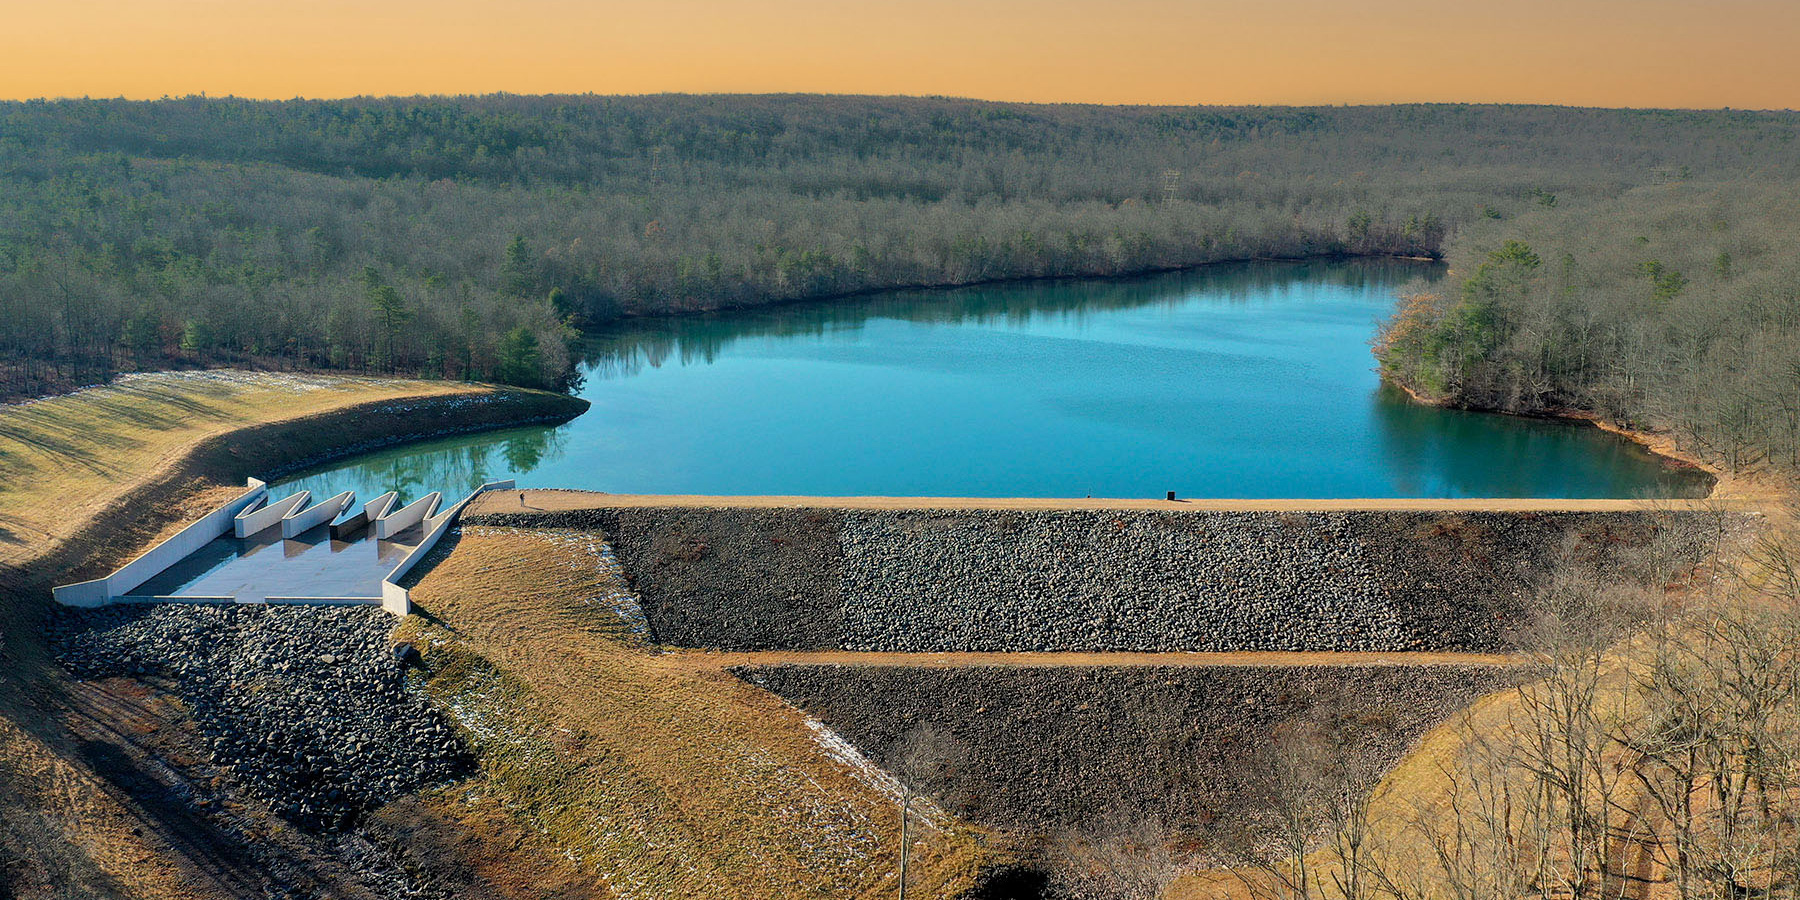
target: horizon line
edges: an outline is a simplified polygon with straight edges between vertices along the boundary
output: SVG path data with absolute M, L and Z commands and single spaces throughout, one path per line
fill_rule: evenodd
M 379 100 L 473 100 L 499 98 L 527 98 L 639 99 L 675 97 L 708 98 L 824 98 L 937 101 L 1037 107 L 1075 107 L 1117 109 L 1331 109 L 1424 106 L 1474 107 L 1517 107 L 1612 111 L 1795 113 L 1796 107 L 1605 105 L 1529 100 L 1464 100 L 1418 99 L 1405 100 L 1260 103 L 1213 101 L 1175 102 L 1020 100 L 933 93 L 839 93 L 824 91 L 662 91 L 629 93 L 575 92 L 523 92 L 495 90 L 486 92 L 362 94 L 278 97 L 206 92 L 152 96 L 102 95 L 47 95 L 0 98 L 0 103 L 21 104 L 87 102 L 119 102 L 148 104 L 196 100 L 265 103 L 320 103 Z

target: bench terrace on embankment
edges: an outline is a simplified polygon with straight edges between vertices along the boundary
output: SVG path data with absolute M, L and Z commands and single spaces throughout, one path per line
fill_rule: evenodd
M 1512 632 L 1526 622 L 1535 583 L 1566 561 L 1617 569 L 1648 548 L 1697 560 L 1719 530 L 1748 514 L 1714 504 L 1511 500 L 1144 501 L 945 498 L 650 497 L 517 489 L 479 493 L 436 517 L 422 500 L 411 506 L 432 541 L 448 532 L 456 511 L 467 530 L 579 531 L 602 536 L 622 566 L 655 644 L 686 661 L 724 669 L 793 705 L 888 770 L 898 772 L 916 733 L 935 733 L 961 756 L 954 782 L 938 792 L 955 813 L 996 828 L 1042 833 L 1092 827 L 1124 816 L 1182 822 L 1210 821 L 1262 803 L 1244 763 L 1283 728 L 1302 721 L 1345 730 L 1349 750 L 1376 772 L 1390 767 L 1429 731 L 1481 696 L 1531 677 L 1532 663 L 1509 652 Z M 199 531 L 222 535 L 249 505 L 218 510 Z M 372 531 L 395 504 L 386 496 L 360 513 Z M 383 584 L 391 584 L 430 547 L 423 538 Z M 280 520 L 320 509 L 303 498 L 288 505 Z

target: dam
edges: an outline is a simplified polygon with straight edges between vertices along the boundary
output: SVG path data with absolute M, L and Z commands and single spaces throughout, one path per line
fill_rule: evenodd
M 704 658 L 805 712 L 890 771 L 900 772 L 922 732 L 956 749 L 956 775 L 929 790 L 942 807 L 984 825 L 1022 834 L 1057 834 L 1150 819 L 1183 829 L 1246 813 L 1266 802 L 1251 767 L 1277 734 L 1303 727 L 1327 728 L 1370 772 L 1386 771 L 1426 733 L 1483 695 L 1519 684 L 1539 670 L 1518 639 L 1531 625 L 1537 588 L 1553 571 L 1603 572 L 1620 581 L 1650 577 L 1639 568 L 1690 566 L 1752 514 L 1696 501 L 1655 504 L 1623 500 L 1145 501 L 934 498 L 676 497 L 544 490 L 488 494 L 471 504 L 464 527 L 480 533 L 574 534 L 609 545 L 638 601 L 651 645 Z
M 1008 287 L 671 322 L 625 322 L 589 349 L 588 414 L 570 422 L 370 448 L 279 475 L 275 495 L 213 523 L 177 554 L 58 592 L 65 602 L 377 603 L 395 614 L 411 611 L 415 589 L 428 622 L 490 617 L 488 664 L 531 677 L 553 668 L 581 688 L 542 706 L 667 703 L 654 722 L 709 715 L 700 735 L 757 722 L 725 737 L 748 748 L 749 768 L 727 767 L 704 740 L 677 750 L 640 728 L 614 734 L 598 719 L 585 739 L 619 758 L 705 756 L 726 783 L 752 772 L 804 773 L 809 752 L 913 787 L 961 821 L 1029 840 L 1145 820 L 1193 834 L 1268 806 L 1256 767 L 1281 735 L 1314 729 L 1336 736 L 1363 769 L 1383 773 L 1477 699 L 1531 680 L 1539 670 L 1525 648 L 1542 583 L 1563 566 L 1634 579 L 1644 553 L 1688 567 L 1739 514 L 1701 501 L 1625 499 L 1705 494 L 1710 481 L 1597 428 L 1421 407 L 1380 388 L 1363 343 L 1403 271 L 1268 266 L 1114 285 Z M 427 498 L 434 488 L 471 498 L 375 536 L 319 524 L 353 512 L 356 496 Z M 951 777 L 926 781 L 907 769 L 924 734 L 956 758 Z M 527 670 L 506 648 L 549 640 Z M 731 704 L 694 708 L 690 691 L 719 691 Z M 216 609 L 275 620 L 296 610 Z M 492 490 L 516 479 L 557 489 Z M 268 520 L 237 533 L 238 513 Z M 831 496 L 877 490 L 908 496 Z

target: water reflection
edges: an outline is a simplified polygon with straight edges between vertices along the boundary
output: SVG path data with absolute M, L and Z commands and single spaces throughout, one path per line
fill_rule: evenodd
M 569 434 L 566 428 L 527 426 L 371 451 L 348 461 L 313 470 L 279 482 L 275 492 L 285 494 L 304 488 L 316 494 L 330 490 L 354 489 L 360 497 L 374 497 L 390 489 L 400 493 L 396 508 L 435 490 L 444 492 L 446 505 L 460 499 L 484 483 L 533 473 L 548 460 L 562 459 Z
M 857 334 L 873 318 L 937 325 L 1028 325 L 1049 321 L 1077 327 L 1109 312 L 1144 307 L 1174 308 L 1201 294 L 1216 302 L 1252 303 L 1301 283 L 1317 286 L 1337 286 L 1353 292 L 1388 289 L 1414 279 L 1426 284 L 1442 278 L 1444 267 L 1403 260 L 1365 260 L 1361 261 L 1225 264 L 1163 275 L 1104 281 L 1049 280 L 958 289 L 897 291 L 831 302 L 795 304 L 752 310 L 634 320 L 589 335 L 582 348 L 583 369 L 589 381 L 627 379 L 673 362 L 683 365 L 713 364 L 733 345 L 750 339 L 827 339 Z
M 1641 499 L 1703 496 L 1711 488 L 1707 479 L 1687 470 L 1671 467 L 1639 445 L 1579 423 L 1500 416 L 1456 410 L 1435 409 L 1411 401 L 1402 390 L 1385 385 L 1378 389 L 1373 408 L 1379 419 L 1380 450 L 1400 496 L 1479 497 L 1496 481 L 1512 486 L 1514 496 L 1561 496 L 1571 472 L 1584 472 L 1589 496 Z M 1486 452 L 1469 452 L 1478 445 Z

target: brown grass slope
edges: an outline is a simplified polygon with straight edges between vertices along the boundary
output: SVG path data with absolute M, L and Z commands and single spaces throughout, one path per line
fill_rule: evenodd
M 615 603 L 624 586 L 621 574 L 605 563 L 595 537 L 584 533 L 470 527 L 419 583 L 413 596 L 425 615 L 406 629 L 427 651 L 432 690 L 455 709 L 482 751 L 482 776 L 466 791 L 482 795 L 531 825 L 539 840 L 620 886 L 622 896 L 675 898 L 870 897 L 892 895 L 900 828 L 894 800 L 823 749 L 801 713 L 725 672 L 712 660 L 655 652 L 641 641 Z M 918 827 L 909 885 L 921 897 L 954 896 L 971 885 L 985 859 L 984 833 L 954 824 L 943 830 Z M 437 800 L 441 810 L 465 801 L 445 796 Z

